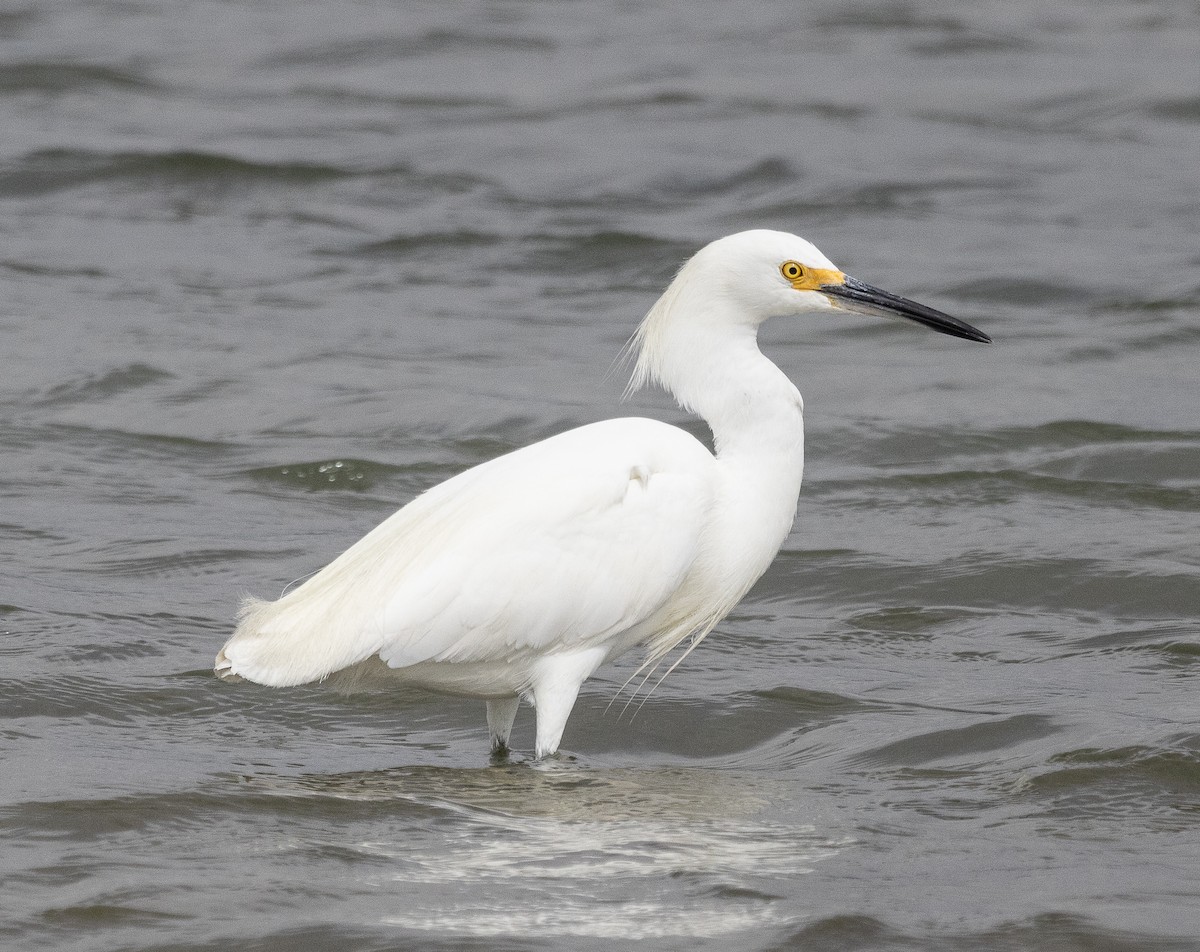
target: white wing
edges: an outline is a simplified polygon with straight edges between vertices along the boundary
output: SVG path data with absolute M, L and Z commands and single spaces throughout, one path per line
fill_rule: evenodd
M 699 442 L 679 429 L 655 421 L 633 418 L 607 421 L 576 429 L 475 467 L 427 492 L 384 522 L 310 580 L 275 603 L 251 602 L 245 608 L 240 626 L 216 660 L 218 671 L 274 686 L 318 680 L 377 654 L 392 668 L 426 662 L 506 662 L 557 647 L 581 647 L 601 643 L 647 618 L 671 597 L 698 555 L 714 492 L 714 458 Z

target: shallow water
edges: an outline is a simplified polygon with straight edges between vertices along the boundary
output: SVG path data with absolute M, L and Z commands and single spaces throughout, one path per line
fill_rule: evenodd
M 626 942 L 645 949 L 1195 949 L 1200 941 L 1200 763 L 1197 365 L 1200 360 L 1200 14 L 1194 4 L 979 4 L 936 12 L 901 3 L 778 5 L 235 3 L 37 3 L 0 12 L 0 448 L 0 936 L 6 949 L 609 949 Z M 219 683 L 209 670 L 243 593 L 270 595 L 327 561 L 414 494 L 464 467 L 566 428 L 624 412 L 616 353 L 681 260 L 712 237 L 755 226 L 806 234 L 849 272 L 977 323 L 997 339 L 987 348 L 864 317 L 767 326 L 762 344 L 806 394 L 809 464 L 796 527 L 771 571 L 729 619 L 640 707 L 623 703 L 632 655 L 587 684 L 563 740 L 571 756 L 548 765 L 489 762 L 480 704 L 416 693 L 350 696 Z M 631 408 L 701 430 L 657 395 L 641 394 Z M 513 741 L 532 747 L 532 716 L 523 711 Z

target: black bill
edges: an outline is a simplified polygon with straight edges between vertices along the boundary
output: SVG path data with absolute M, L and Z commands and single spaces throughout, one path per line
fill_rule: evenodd
M 846 275 L 844 283 L 820 285 L 820 292 L 840 302 L 847 302 L 847 309 L 860 313 L 904 317 L 942 333 L 959 338 L 980 342 L 991 343 L 991 337 L 969 324 L 937 310 L 879 289 Z

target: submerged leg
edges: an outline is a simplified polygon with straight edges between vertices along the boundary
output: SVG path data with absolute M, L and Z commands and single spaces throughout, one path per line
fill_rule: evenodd
M 606 653 L 605 649 L 596 648 L 576 653 L 549 656 L 540 660 L 532 688 L 533 697 L 536 709 L 536 738 L 535 757 L 541 759 L 557 751 L 565 726 L 582 684 L 602 663 Z
M 513 697 L 487 700 L 487 719 L 491 741 L 491 751 L 498 752 L 508 749 L 508 742 L 520 701 L 518 695 Z

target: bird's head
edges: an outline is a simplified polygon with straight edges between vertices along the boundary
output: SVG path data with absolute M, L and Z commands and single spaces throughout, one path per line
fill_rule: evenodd
M 711 242 L 688 260 L 646 316 L 625 351 L 637 355 L 628 393 L 650 382 L 659 382 L 686 406 L 695 408 L 713 361 L 723 362 L 738 341 L 757 350 L 754 340 L 758 325 L 771 318 L 814 312 L 847 312 L 906 318 L 944 334 L 984 343 L 991 339 L 980 330 L 949 315 L 872 286 L 845 274 L 807 240 L 779 231 L 757 230 L 738 233 Z
M 789 233 L 754 229 L 716 240 L 703 248 L 686 264 L 684 271 L 734 306 L 727 312 L 739 314 L 745 320 L 756 325 L 772 317 L 819 311 L 839 311 L 909 319 L 948 335 L 981 342 L 990 342 L 989 336 L 969 324 L 934 309 L 880 289 L 845 274 L 809 241 Z

